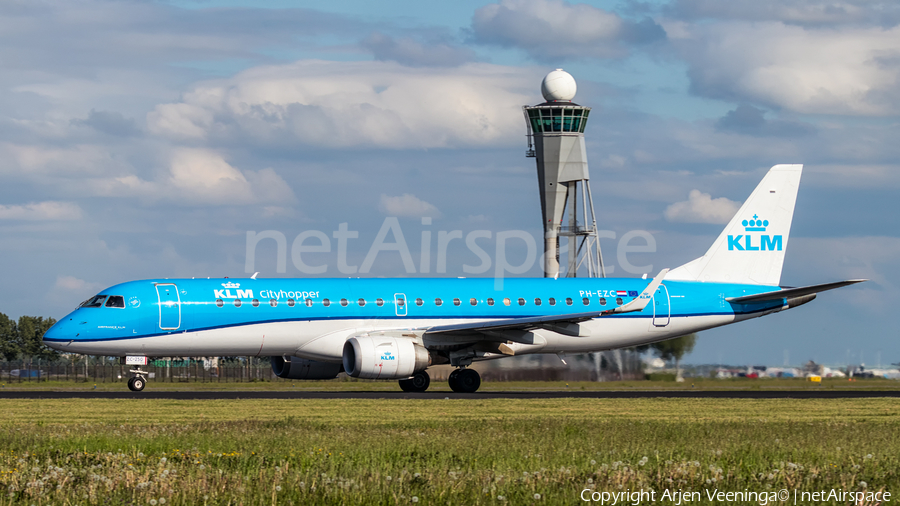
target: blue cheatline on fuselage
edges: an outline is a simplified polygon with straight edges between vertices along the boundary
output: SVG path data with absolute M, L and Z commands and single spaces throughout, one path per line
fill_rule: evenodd
M 81 307 L 58 322 L 43 338 L 48 342 L 92 342 L 141 338 L 267 323 L 348 320 L 428 320 L 439 324 L 443 321 L 504 319 L 559 315 L 608 310 L 632 301 L 647 287 L 649 280 L 628 278 L 546 279 L 513 278 L 504 280 L 502 290 L 495 290 L 495 280 L 488 278 L 449 279 L 167 279 L 135 281 L 113 286 L 99 293 L 106 298 L 96 307 Z M 673 318 L 715 315 L 750 315 L 782 307 L 782 299 L 751 304 L 731 304 L 724 299 L 779 290 L 777 286 L 675 281 L 667 281 L 660 286 L 650 304 L 639 312 L 607 315 L 602 318 L 635 318 L 656 319 L 662 328 Z M 111 308 L 107 305 L 114 296 L 116 301 Z M 402 329 L 402 321 L 393 325 Z

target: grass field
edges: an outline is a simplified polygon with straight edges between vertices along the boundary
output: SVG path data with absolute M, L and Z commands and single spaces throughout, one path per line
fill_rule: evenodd
M 815 490 L 824 489 L 900 491 L 900 403 L 890 399 L 846 400 L 723 400 L 689 399 L 583 400 L 232 400 L 210 401 L 4 400 L 0 400 L 0 504 L 147 504 L 151 506 L 193 504 L 579 504 L 581 491 L 667 490 Z

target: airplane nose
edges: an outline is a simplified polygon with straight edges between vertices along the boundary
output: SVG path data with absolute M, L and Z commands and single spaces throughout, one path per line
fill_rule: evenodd
M 60 325 L 60 321 L 58 321 L 53 325 L 44 333 L 42 337 L 42 341 L 48 341 L 46 340 L 56 339 L 58 334 L 58 329 Z
M 56 348 L 65 342 L 75 338 L 75 332 L 71 332 L 73 331 L 69 317 L 58 321 L 46 331 L 42 337 L 42 342 L 43 344 L 52 348 Z

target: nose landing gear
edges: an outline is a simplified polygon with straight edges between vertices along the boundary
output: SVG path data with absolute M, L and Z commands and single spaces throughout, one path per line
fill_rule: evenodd
M 132 373 L 136 375 L 128 380 L 128 388 L 132 391 L 138 392 L 143 390 L 146 385 L 146 380 L 145 376 L 147 373 L 139 369 L 131 370 L 129 371 Z
M 454 392 L 463 393 L 473 393 L 477 391 L 480 386 L 481 382 L 480 376 L 478 372 L 472 369 L 462 368 L 452 371 L 449 377 L 449 386 Z

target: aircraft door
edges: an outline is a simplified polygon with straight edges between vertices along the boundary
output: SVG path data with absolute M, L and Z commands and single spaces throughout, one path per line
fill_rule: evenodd
M 653 297 L 653 326 L 658 327 L 663 327 L 667 326 L 670 320 L 670 315 L 669 294 L 665 285 L 661 283 Z
M 181 323 L 181 313 L 180 296 L 176 285 L 171 283 L 158 283 L 156 289 L 158 294 L 159 308 L 159 328 L 163 330 L 175 330 L 179 328 Z
M 405 295 L 401 293 L 394 293 L 395 312 L 396 316 L 407 316 L 407 304 L 408 302 Z

